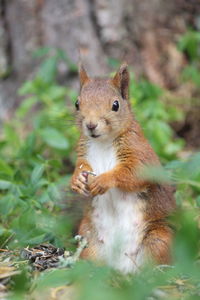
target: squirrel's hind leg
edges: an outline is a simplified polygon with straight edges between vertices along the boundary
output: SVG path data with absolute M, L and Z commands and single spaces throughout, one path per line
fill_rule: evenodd
M 84 249 L 83 250 L 80 256 L 83 259 L 89 260 L 93 260 L 93 261 L 97 260 L 97 253 L 96 240 L 93 233 L 93 228 L 92 228 L 90 216 L 88 216 L 86 215 L 82 220 L 80 225 L 78 234 L 85 237 L 87 241 L 87 247 Z
M 143 245 L 148 257 L 149 258 L 158 264 L 170 264 L 171 262 L 171 249 L 172 239 L 173 233 L 171 228 L 166 224 L 162 224 L 162 225 L 158 223 L 157 225 L 155 224 L 149 227 L 146 233 L 143 241 Z

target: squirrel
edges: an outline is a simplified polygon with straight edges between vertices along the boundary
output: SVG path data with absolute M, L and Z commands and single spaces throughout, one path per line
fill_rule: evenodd
M 77 160 L 75 170 L 72 176 L 71 183 L 72 190 L 87 197 L 92 195 L 92 199 L 86 211 L 80 224 L 78 233 L 86 238 L 89 246 L 83 250 L 81 256 L 84 259 L 94 260 L 107 265 L 125 274 L 137 272 L 148 261 L 160 264 L 169 264 L 171 260 L 171 247 L 173 236 L 173 232 L 166 218 L 175 210 L 175 202 L 171 186 L 156 183 L 141 177 L 138 171 L 147 166 L 160 166 L 159 159 L 144 136 L 141 128 L 134 116 L 129 99 L 129 85 L 130 77 L 127 64 L 123 62 L 113 78 L 90 78 L 81 63 L 79 68 L 80 88 L 80 94 L 75 104 L 77 115 L 77 124 L 81 133 L 77 148 Z M 96 176 L 88 176 L 89 173 Z

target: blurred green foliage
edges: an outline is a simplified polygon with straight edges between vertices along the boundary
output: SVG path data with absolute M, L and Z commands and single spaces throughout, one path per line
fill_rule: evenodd
M 183 117 L 183 113 L 174 106 L 170 106 L 163 101 L 160 100 L 164 92 L 162 89 L 146 80 L 142 79 L 138 82 L 134 79 L 133 73 L 131 77 L 130 91 L 131 101 L 136 117 L 139 121 L 144 131 L 145 135 L 148 139 L 152 146 L 163 162 L 170 160 L 175 158 L 177 153 L 183 148 L 184 141 L 176 136 L 171 126 L 170 127 L 170 122 L 176 121 L 180 121 Z
M 199 89 L 200 87 L 200 32 L 198 31 L 192 30 L 188 30 L 180 39 L 178 45 L 178 49 L 186 54 L 187 58 L 188 56 L 189 63 L 184 69 L 182 73 L 182 77 L 184 81 L 190 81 L 194 83 Z
M 73 104 L 77 96 L 76 92 L 60 85 L 56 81 L 58 62 L 68 63 L 62 51 L 54 51 L 52 56 L 52 50 L 45 49 L 47 57 L 40 66 L 37 74 L 32 80 L 26 81 L 19 91 L 19 94 L 25 98 L 17 109 L 13 118 L 9 122 L 5 123 L 1 137 L 0 146 L 1 159 L 0 160 L 0 181 L 1 199 L 0 203 L 2 218 L 0 244 L 5 242 L 7 238 L 12 237 L 13 243 L 23 245 L 39 243 L 45 241 L 50 241 L 56 244 L 61 244 L 61 238 L 64 241 L 71 231 L 71 219 L 66 223 L 60 215 L 60 212 L 63 207 L 64 189 L 67 196 L 66 187 L 72 170 L 75 157 L 74 148 L 78 135 L 74 122 L 73 109 Z M 68 64 L 68 67 L 72 68 L 73 64 Z M 38 51 L 37 55 L 45 54 Z
M 42 60 L 37 73 L 31 80 L 26 81 L 18 92 L 24 98 L 11 120 L 4 123 L 0 139 L 0 208 L 1 212 L 0 235 L 0 248 L 8 247 L 14 249 L 47 241 L 57 246 L 72 247 L 71 239 L 73 234 L 73 219 L 63 211 L 67 205 L 66 200 L 71 197 L 68 187 L 69 180 L 75 160 L 74 148 L 78 137 L 74 116 L 74 104 L 77 97 L 77 92 L 58 83 L 57 78 L 58 66 L 61 61 L 72 72 L 78 72 L 73 64 L 61 50 L 53 50 L 49 48 L 42 48 L 34 54 Z M 173 294 L 169 299 L 199 299 L 200 293 L 200 284 L 198 280 L 200 270 L 198 261 L 199 253 L 199 232 L 198 228 L 200 201 L 200 152 L 184 160 L 177 160 L 177 153 L 183 148 L 184 142 L 175 135 L 170 123 L 183 117 L 182 113 L 175 108 L 171 107 L 161 100 L 165 92 L 158 87 L 143 79 L 137 82 L 131 73 L 131 80 L 130 95 L 134 113 L 141 124 L 147 137 L 165 165 L 165 170 L 168 176 L 177 187 L 176 197 L 179 210 L 173 218 L 174 223 L 178 229 L 174 251 L 175 265 L 170 267 L 157 267 L 148 266 L 142 271 L 134 276 L 125 277 L 106 267 L 98 267 L 90 262 L 80 261 L 71 269 L 64 269 L 52 270 L 42 273 L 36 278 L 31 281 L 29 271 L 25 268 L 23 272 L 15 277 L 12 287 L 14 294 L 12 299 L 23 299 L 23 294 L 28 290 L 42 291 L 46 287 L 54 287 L 73 282 L 78 283 L 80 294 L 78 299 L 90 300 L 97 299 L 159 299 L 160 287 L 167 286 L 178 287 L 179 294 Z M 195 50 L 187 45 L 189 38 L 182 42 L 182 49 L 188 51 L 188 55 L 194 55 Z M 181 280 L 187 283 L 179 286 Z

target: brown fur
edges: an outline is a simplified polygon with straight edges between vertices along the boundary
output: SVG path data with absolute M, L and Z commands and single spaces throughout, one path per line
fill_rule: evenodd
M 129 75 L 126 65 L 123 64 L 113 79 L 90 79 L 82 66 L 80 70 L 81 91 L 79 99 L 80 107 L 80 112 L 78 112 L 77 121 L 82 133 L 80 139 L 77 150 L 78 156 L 76 167 L 72 179 L 72 189 L 77 192 L 86 195 L 88 191 L 93 196 L 105 193 L 108 189 L 116 187 L 126 192 L 137 192 L 141 200 L 145 202 L 144 210 L 145 218 L 145 232 L 142 244 L 149 256 L 158 263 L 164 264 L 170 262 L 170 250 L 172 238 L 172 232 L 165 218 L 175 209 L 175 203 L 171 187 L 154 183 L 141 178 L 138 174 L 138 170 L 145 166 L 160 166 L 159 159 L 145 138 L 139 125 L 132 115 L 128 98 Z M 89 186 L 80 178 L 81 171 L 93 171 L 86 158 L 88 136 L 83 132 L 84 122 L 96 123 L 101 117 L 103 135 L 112 136 L 117 155 L 117 165 L 112 169 L 96 177 Z M 94 230 L 92 227 L 89 210 L 83 219 L 79 230 L 79 234 L 87 236 L 89 241 L 89 247 L 83 251 L 82 257 L 87 258 L 94 259 L 98 252 L 96 248 L 97 244 Z M 115 99 L 119 99 L 121 112 L 117 113 L 109 112 L 109 108 Z M 107 110 L 107 115 L 103 112 Z

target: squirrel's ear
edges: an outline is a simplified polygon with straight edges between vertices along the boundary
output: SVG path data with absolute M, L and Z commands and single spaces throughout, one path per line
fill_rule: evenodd
M 87 82 L 89 78 L 86 71 L 85 70 L 82 64 L 83 63 L 79 63 L 79 72 L 80 86 L 82 87 L 85 82 L 86 84 L 86 80 Z
M 129 96 L 129 76 L 128 65 L 125 63 L 123 63 L 120 67 L 119 69 L 112 80 L 114 85 L 120 90 L 123 99 L 124 99 L 128 100 Z

